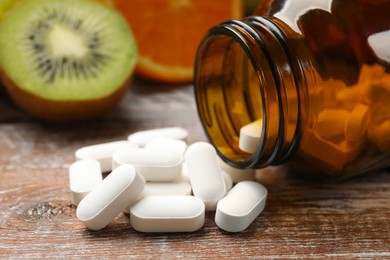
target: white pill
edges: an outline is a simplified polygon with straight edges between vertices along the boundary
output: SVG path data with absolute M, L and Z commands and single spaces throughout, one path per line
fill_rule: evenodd
M 136 149 L 124 149 L 116 151 L 113 155 L 112 160 L 113 164 L 113 168 L 116 168 L 118 165 L 129 164 L 133 165 L 140 174 L 144 177 L 146 181 L 173 181 L 179 178 L 182 172 L 183 155 L 177 151 L 161 148 L 163 149 L 149 149 L 140 148 Z
M 72 195 L 72 200 L 73 204 L 77 206 L 84 197 L 91 191 L 101 183 L 103 179 L 102 174 L 100 163 L 96 160 L 92 159 L 84 159 L 75 162 L 69 166 L 69 176 L 70 188 Z
M 371 119 L 371 115 L 370 108 L 367 106 L 363 104 L 358 104 L 350 114 L 350 116 L 348 119 L 344 129 L 345 133 L 345 139 L 348 141 L 352 142 L 356 142 L 363 141 L 367 130 L 369 125 L 370 125 Z
M 139 196 L 144 188 L 145 182 L 144 178 L 139 174 L 138 174 L 133 166 L 129 165 L 123 165 L 114 170 L 92 191 L 80 202 L 76 212 L 77 218 L 85 224 L 90 230 L 98 230 L 103 228 L 109 224 L 123 209 L 130 206 Z
M 323 138 L 329 140 L 342 136 L 344 133 L 344 129 L 347 121 L 350 115 L 350 112 L 344 109 L 326 108 L 319 112 L 316 127 L 316 133 Z
M 218 202 L 215 218 L 215 224 L 222 229 L 229 232 L 239 232 L 245 230 L 263 210 L 265 206 L 267 195 L 267 189 L 262 185 L 253 181 L 243 181 L 236 184 L 223 199 Z
M 235 168 L 229 165 L 219 158 L 219 162 L 221 169 L 225 172 L 229 174 L 233 181 L 233 183 L 237 183 L 244 180 L 253 180 L 255 176 L 255 170 L 253 169 L 241 169 Z
M 186 162 L 185 164 L 185 160 L 182 165 L 182 173 L 176 181 L 184 181 L 190 183 L 188 172 L 188 168 Z
M 149 196 L 159 196 L 186 195 L 191 195 L 192 193 L 192 189 L 191 185 L 187 182 L 181 181 L 183 182 L 147 182 L 143 191 L 140 195 L 144 197 Z
M 255 152 L 257 148 L 259 145 L 262 129 L 263 124 L 262 119 L 259 119 L 249 124 L 244 126 L 240 129 L 239 146 L 240 149 L 245 152 L 251 153 Z
M 204 225 L 205 215 L 205 204 L 199 199 L 192 196 L 149 196 L 140 200 L 130 208 L 130 221 L 133 228 L 138 231 L 143 232 L 192 232 L 198 230 Z
M 217 202 L 226 194 L 226 188 L 221 169 L 220 169 L 215 148 L 211 144 L 204 142 L 198 142 L 189 146 L 185 154 L 185 159 L 188 169 L 188 173 L 194 196 L 199 197 L 205 204 L 207 211 L 215 210 Z
M 142 193 L 140 194 L 139 199 L 141 199 L 147 196 L 164 196 L 185 195 L 190 195 L 192 194 L 192 190 L 191 185 L 187 182 L 182 181 L 180 182 L 146 182 L 145 187 Z M 131 208 L 127 207 L 123 210 L 123 212 L 128 214 L 130 213 L 130 209 Z
M 185 129 L 178 127 L 170 127 L 166 128 L 154 129 L 149 130 L 141 131 L 134 133 L 128 136 L 128 140 L 133 143 L 137 144 L 138 146 L 143 147 L 147 144 L 146 143 L 155 138 L 160 137 L 168 137 L 181 140 L 185 140 L 188 136 L 188 131 Z
M 233 181 L 230 175 L 227 173 L 223 171 L 222 170 L 222 175 L 225 183 L 226 191 L 229 191 L 233 186 Z
M 161 149 L 162 147 L 165 149 L 171 149 L 176 151 L 179 153 L 184 154 L 185 151 L 187 147 L 187 145 L 185 141 L 168 137 L 158 137 L 153 139 L 146 143 L 145 148 L 148 149 Z
M 76 159 L 95 159 L 99 161 L 103 172 L 107 172 L 112 170 L 112 156 L 113 152 L 119 149 L 128 148 L 137 148 L 137 145 L 133 144 L 128 141 L 116 141 L 88 146 L 78 149 L 75 153 Z

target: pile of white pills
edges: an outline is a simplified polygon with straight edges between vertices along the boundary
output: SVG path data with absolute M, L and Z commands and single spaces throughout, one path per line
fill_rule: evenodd
M 72 201 L 77 207 L 76 215 L 90 230 L 100 230 L 113 221 L 115 217 L 124 212 L 130 214 L 130 224 L 136 230 L 142 232 L 189 232 L 198 230 L 204 225 L 205 217 L 205 211 L 215 211 L 215 222 L 218 227 L 229 232 L 239 232 L 246 229 L 264 209 L 267 195 L 267 191 L 264 186 L 253 180 L 254 176 L 254 169 L 243 170 L 232 168 L 219 159 L 213 146 L 205 142 L 197 142 L 187 146 L 185 141 L 188 135 L 187 130 L 177 127 L 164 128 L 142 131 L 131 134 L 126 141 L 118 141 L 84 147 L 77 150 L 75 154 L 76 160 L 69 168 L 70 189 L 72 194 Z M 108 176 L 103 179 L 103 172 L 109 172 Z

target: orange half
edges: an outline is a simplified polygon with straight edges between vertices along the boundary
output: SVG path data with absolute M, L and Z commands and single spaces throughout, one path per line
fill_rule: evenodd
M 151 1 L 147 0 L 111 0 L 117 9 L 122 12 L 131 26 L 137 42 L 139 54 L 139 58 L 136 71 L 139 75 L 153 80 L 170 83 L 181 83 L 193 81 L 193 68 L 197 47 L 208 29 L 228 19 L 237 19 L 242 17 L 243 13 L 243 5 L 242 0 L 155 0 Z

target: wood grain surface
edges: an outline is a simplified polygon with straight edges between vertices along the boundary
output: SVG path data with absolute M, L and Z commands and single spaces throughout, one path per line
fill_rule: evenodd
M 88 231 L 75 216 L 75 207 L 71 205 L 68 176 L 68 167 L 74 160 L 74 150 L 86 145 L 124 139 L 132 132 L 158 127 L 181 126 L 190 132 L 189 143 L 206 139 L 197 116 L 192 86 L 159 86 L 153 83 L 136 80 L 119 106 L 103 117 L 89 122 L 59 125 L 53 125 L 35 120 L 16 108 L 0 87 L 0 259 L 35 258 L 63 258 L 67 259 L 88 258 L 135 258 L 139 259 L 214 258 L 244 259 L 249 258 L 362 258 L 367 259 L 390 258 L 390 174 L 386 171 L 377 172 L 336 183 L 317 183 L 284 172 L 282 168 L 271 168 L 257 172 L 256 178 L 268 188 L 269 194 L 265 210 L 245 232 L 233 234 L 222 231 L 214 224 L 214 212 L 207 213 L 204 227 L 195 233 L 181 233 L 145 234 L 134 231 L 130 226 L 128 216 L 121 214 L 105 229 L 96 232 Z

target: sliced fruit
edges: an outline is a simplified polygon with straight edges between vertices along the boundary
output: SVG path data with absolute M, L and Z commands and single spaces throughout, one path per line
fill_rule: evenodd
M 151 1 L 139 0 L 111 0 L 114 4 L 125 16 L 133 29 L 139 49 L 139 59 L 136 70 L 141 75 L 147 78 L 169 83 L 190 82 L 193 77 L 193 65 L 197 47 L 207 30 L 225 20 L 235 18 L 241 18 L 243 14 L 243 5 L 242 0 L 155 0 Z
M 97 116 L 114 106 L 118 102 L 125 92 L 127 83 L 135 68 L 137 53 L 134 38 L 124 17 L 112 8 L 94 1 L 86 0 L 25 0 L 9 11 L 0 25 L 0 59 L 4 75 L 4 81 L 8 91 L 17 104 L 28 112 L 39 117 L 53 121 L 69 121 L 89 118 Z
M 1 20 L 3 16 L 10 8 L 16 1 L 17 3 L 17 0 L 0 0 L 0 20 Z

